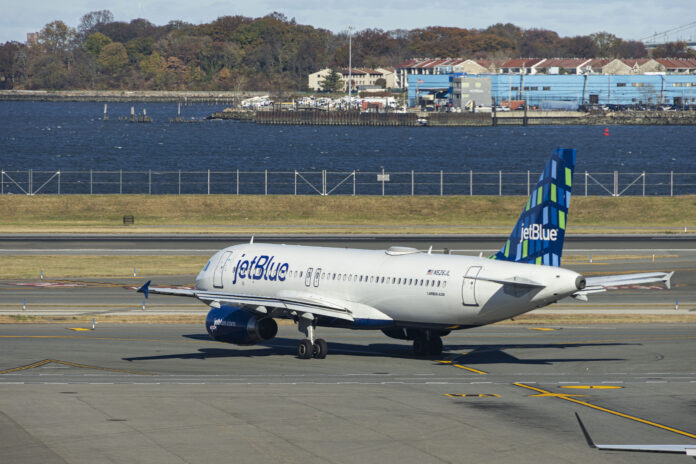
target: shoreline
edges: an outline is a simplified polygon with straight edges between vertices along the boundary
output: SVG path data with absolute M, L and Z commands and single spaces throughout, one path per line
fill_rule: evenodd
M 228 110 L 211 113 L 207 119 L 215 119 L 245 121 L 261 124 L 296 125 L 324 125 L 385 126 L 408 127 L 416 126 L 441 127 L 480 127 L 518 125 L 597 125 L 601 126 L 632 125 L 696 125 L 696 111 L 626 111 L 608 112 L 546 111 L 536 110 L 490 113 L 438 113 L 413 111 L 406 113 L 358 113 L 353 117 L 350 112 L 304 111 L 264 111 Z M 202 103 L 231 105 L 244 98 L 267 95 L 271 92 L 255 91 L 142 91 L 120 90 L 70 90 L 64 91 L 42 90 L 0 90 L 0 101 L 55 102 L 91 102 L 110 103 L 114 102 L 129 103 L 141 102 L 148 103 Z

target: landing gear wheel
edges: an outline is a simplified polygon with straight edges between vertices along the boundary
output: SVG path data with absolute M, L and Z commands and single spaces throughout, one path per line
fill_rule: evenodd
M 304 359 L 308 359 L 312 357 L 313 349 L 311 342 L 307 339 L 303 339 L 298 343 L 297 350 L 297 354 L 299 358 Z
M 314 358 L 320 359 L 324 359 L 327 354 L 327 342 L 323 339 L 316 339 L 313 348 L 313 352 L 312 354 Z
M 427 342 L 427 354 L 437 356 L 441 354 L 443 350 L 443 343 L 441 337 L 436 337 L 431 339 L 431 340 Z
M 416 338 L 413 342 L 413 346 L 414 354 L 417 356 L 425 356 L 427 352 L 427 347 L 428 341 L 424 338 Z

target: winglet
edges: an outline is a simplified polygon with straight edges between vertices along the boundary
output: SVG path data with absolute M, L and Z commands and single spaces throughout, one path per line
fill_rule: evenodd
M 151 280 L 149 280 L 142 286 L 136 291 L 144 294 L 146 299 L 148 298 L 149 294 L 149 287 L 151 283 Z
M 581 420 L 577 412 L 574 412 L 582 432 L 586 440 L 589 447 L 592 448 L 596 448 L 596 446 L 590 436 L 584 425 Z

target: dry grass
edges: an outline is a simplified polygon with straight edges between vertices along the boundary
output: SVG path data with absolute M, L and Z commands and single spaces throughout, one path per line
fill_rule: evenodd
M 641 314 L 637 312 L 611 315 L 593 314 L 527 314 L 516 317 L 512 320 L 507 320 L 495 323 L 501 325 L 539 325 L 543 326 L 560 325 L 618 324 L 661 323 L 696 323 L 696 314 L 680 315 L 669 315 Z M 60 316 L 43 315 L 39 316 L 13 315 L 0 315 L 0 324 L 46 323 L 67 324 L 77 327 L 91 327 L 92 319 L 95 318 L 99 324 L 205 324 L 205 314 L 173 315 L 150 315 L 146 313 L 136 314 L 92 315 Z M 292 325 L 293 321 L 277 319 L 279 325 Z
M 90 277 L 132 277 L 134 267 L 139 275 L 186 275 L 197 274 L 207 262 L 208 257 L 198 256 L 181 256 L 161 255 L 157 256 L 91 255 L 6 255 L 1 258 L 0 278 L 4 279 L 13 278 L 38 278 L 42 269 L 45 279 L 55 279 L 71 277 L 85 278 Z
M 69 324 L 78 327 L 91 327 L 93 317 L 97 320 L 98 324 L 106 324 L 110 323 L 119 324 L 198 324 L 203 325 L 205 321 L 205 314 L 199 315 L 129 315 L 101 315 L 97 316 L 91 315 L 63 316 L 55 316 L 45 315 L 37 316 L 15 315 L 0 315 L 0 324 L 23 324 L 27 323 L 31 324 L 44 323 Z
M 3 219 L 0 233 L 55 231 L 169 233 L 182 231 L 203 233 L 220 232 L 209 226 L 231 227 L 244 231 L 268 232 L 276 230 L 271 227 L 295 226 L 291 232 L 327 232 L 311 226 L 339 226 L 331 231 L 366 233 L 394 226 L 405 227 L 406 233 L 427 225 L 430 234 L 440 226 L 446 230 L 450 227 L 512 227 L 527 199 L 520 197 L 449 196 L 443 197 L 302 196 L 200 195 L 169 196 L 123 195 L 72 195 L 60 196 L 0 196 L 0 215 Z M 575 233 L 591 231 L 590 227 L 647 227 L 657 230 L 689 226 L 696 227 L 696 197 L 584 197 L 574 196 L 568 231 Z M 121 225 L 124 214 L 135 215 L 135 227 Z M 351 229 L 351 226 L 367 226 L 373 229 Z

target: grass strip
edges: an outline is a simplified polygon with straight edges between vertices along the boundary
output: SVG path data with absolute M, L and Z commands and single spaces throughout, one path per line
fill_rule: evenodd
M 487 232 L 487 226 L 499 233 L 508 233 L 497 227 L 513 227 L 527 198 L 519 196 L 299 196 L 276 195 L 268 196 L 236 195 L 40 195 L 30 196 L 0 195 L 0 233 L 63 232 L 121 233 L 178 233 L 182 232 L 221 233 L 220 227 L 231 227 L 233 232 L 282 233 L 372 233 L 385 230 L 395 233 L 438 233 L 456 228 L 472 228 L 479 233 Z M 696 196 L 662 197 L 584 197 L 576 195 L 573 199 L 568 232 L 573 233 L 597 232 L 592 228 L 628 233 L 632 227 L 644 230 L 673 232 L 684 227 L 696 228 Z M 123 226 L 123 215 L 134 215 L 135 226 Z
M 76 277 L 81 278 L 108 277 L 120 277 L 125 278 L 132 277 L 135 268 L 137 275 L 147 276 L 182 275 L 195 275 L 201 270 L 208 260 L 206 256 L 140 255 L 6 255 L 1 258 L 0 279 L 39 278 L 42 269 L 45 280 Z
M 638 312 L 612 315 L 592 314 L 526 314 L 494 324 L 495 325 L 524 325 L 545 326 L 572 325 L 614 324 L 685 323 L 696 323 L 696 314 L 677 314 L 673 315 L 655 314 L 641 314 Z M 91 326 L 93 318 L 100 324 L 204 324 L 205 320 L 204 310 L 201 315 L 193 314 L 176 315 L 168 314 L 143 314 L 84 315 L 0 315 L 0 324 L 49 323 Z M 293 321 L 280 319 L 275 319 L 280 325 L 293 325 Z

